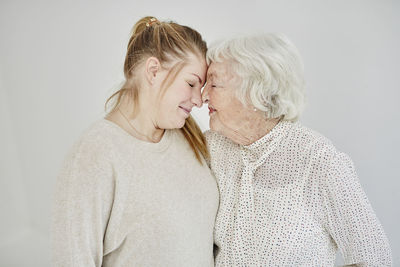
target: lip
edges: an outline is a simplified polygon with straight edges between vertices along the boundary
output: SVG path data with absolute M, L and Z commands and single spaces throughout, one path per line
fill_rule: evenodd
M 214 107 L 208 106 L 209 111 L 209 115 L 210 115 L 215 112 L 216 112 L 216 109 L 212 108 Z
M 180 106 L 178 107 L 180 108 L 188 114 L 190 114 L 191 110 L 191 108 L 187 108 Z

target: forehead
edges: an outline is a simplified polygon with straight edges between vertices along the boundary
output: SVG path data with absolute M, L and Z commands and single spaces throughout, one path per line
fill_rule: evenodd
M 204 76 L 207 68 L 207 64 L 206 63 L 205 58 L 201 58 L 192 54 L 188 57 L 188 61 L 184 68 L 187 72 L 193 72 L 197 74 L 197 75 Z
M 227 61 L 224 61 L 220 62 L 212 62 L 209 66 L 208 70 L 207 75 L 210 76 L 221 78 L 232 75 L 231 68 L 230 69 L 229 64 Z
M 212 62 L 209 66 L 207 73 L 207 78 L 210 79 L 217 79 L 221 81 L 233 80 L 231 79 L 235 78 L 235 75 L 231 67 L 231 66 L 230 62 L 226 61 L 221 61 L 223 62 Z

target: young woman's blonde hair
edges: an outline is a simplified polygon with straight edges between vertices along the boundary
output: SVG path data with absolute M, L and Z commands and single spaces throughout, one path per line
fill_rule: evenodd
M 129 96 L 133 100 L 134 106 L 134 112 L 136 114 L 139 100 L 139 79 L 135 77 L 137 67 L 141 65 L 148 57 L 156 57 L 160 62 L 162 66 L 165 66 L 173 60 L 179 59 L 178 63 L 171 67 L 167 76 L 163 82 L 160 97 L 172 83 L 179 72 L 187 63 L 187 59 L 190 53 L 196 55 L 201 58 L 205 58 L 207 47 L 206 43 L 198 32 L 191 28 L 170 21 L 162 22 L 151 16 L 146 16 L 141 19 L 134 25 L 131 37 L 128 43 L 124 66 L 125 81 L 121 88 L 109 97 L 105 104 L 106 111 L 111 103 L 111 112 L 116 111 L 119 107 L 124 96 Z M 180 129 L 193 151 L 198 161 L 202 163 L 201 155 L 207 159 L 209 155 L 206 144 L 205 138 L 200 129 L 193 118 L 190 116 L 186 119 L 184 127 Z

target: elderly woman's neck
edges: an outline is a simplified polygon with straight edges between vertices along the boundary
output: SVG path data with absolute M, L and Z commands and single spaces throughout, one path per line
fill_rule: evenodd
M 229 131 L 229 133 L 224 133 L 225 137 L 226 136 L 234 142 L 240 145 L 249 145 L 255 142 L 260 139 L 266 135 L 279 123 L 280 119 L 278 118 L 267 119 L 263 116 L 254 116 L 244 121 L 239 127 L 234 130 Z
M 248 124 L 248 128 L 244 130 L 245 134 L 248 138 L 248 142 L 247 142 L 241 145 L 249 145 L 255 142 L 260 139 L 266 135 L 278 124 L 279 120 L 278 118 L 270 119 L 261 118 L 260 120 L 254 121 L 249 126 Z

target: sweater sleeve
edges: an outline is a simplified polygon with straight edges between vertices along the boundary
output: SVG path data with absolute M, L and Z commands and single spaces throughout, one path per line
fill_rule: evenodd
M 114 186 L 111 164 L 107 157 L 107 150 L 100 144 L 90 141 L 77 144 L 65 161 L 64 165 L 57 181 L 55 193 L 55 199 L 53 209 L 52 228 L 51 232 L 52 240 L 53 265 L 57 267 L 61 266 L 70 267 L 90 267 L 94 266 L 98 267 L 102 265 L 103 253 L 103 240 L 112 205 Z
M 371 206 L 365 193 L 362 188 L 354 168 L 353 162 L 345 153 L 336 153 L 329 164 L 325 187 L 325 204 L 327 223 L 327 229 L 334 240 L 343 256 L 346 264 L 360 264 L 360 266 L 391 266 L 391 254 L 389 244 L 382 227 Z

